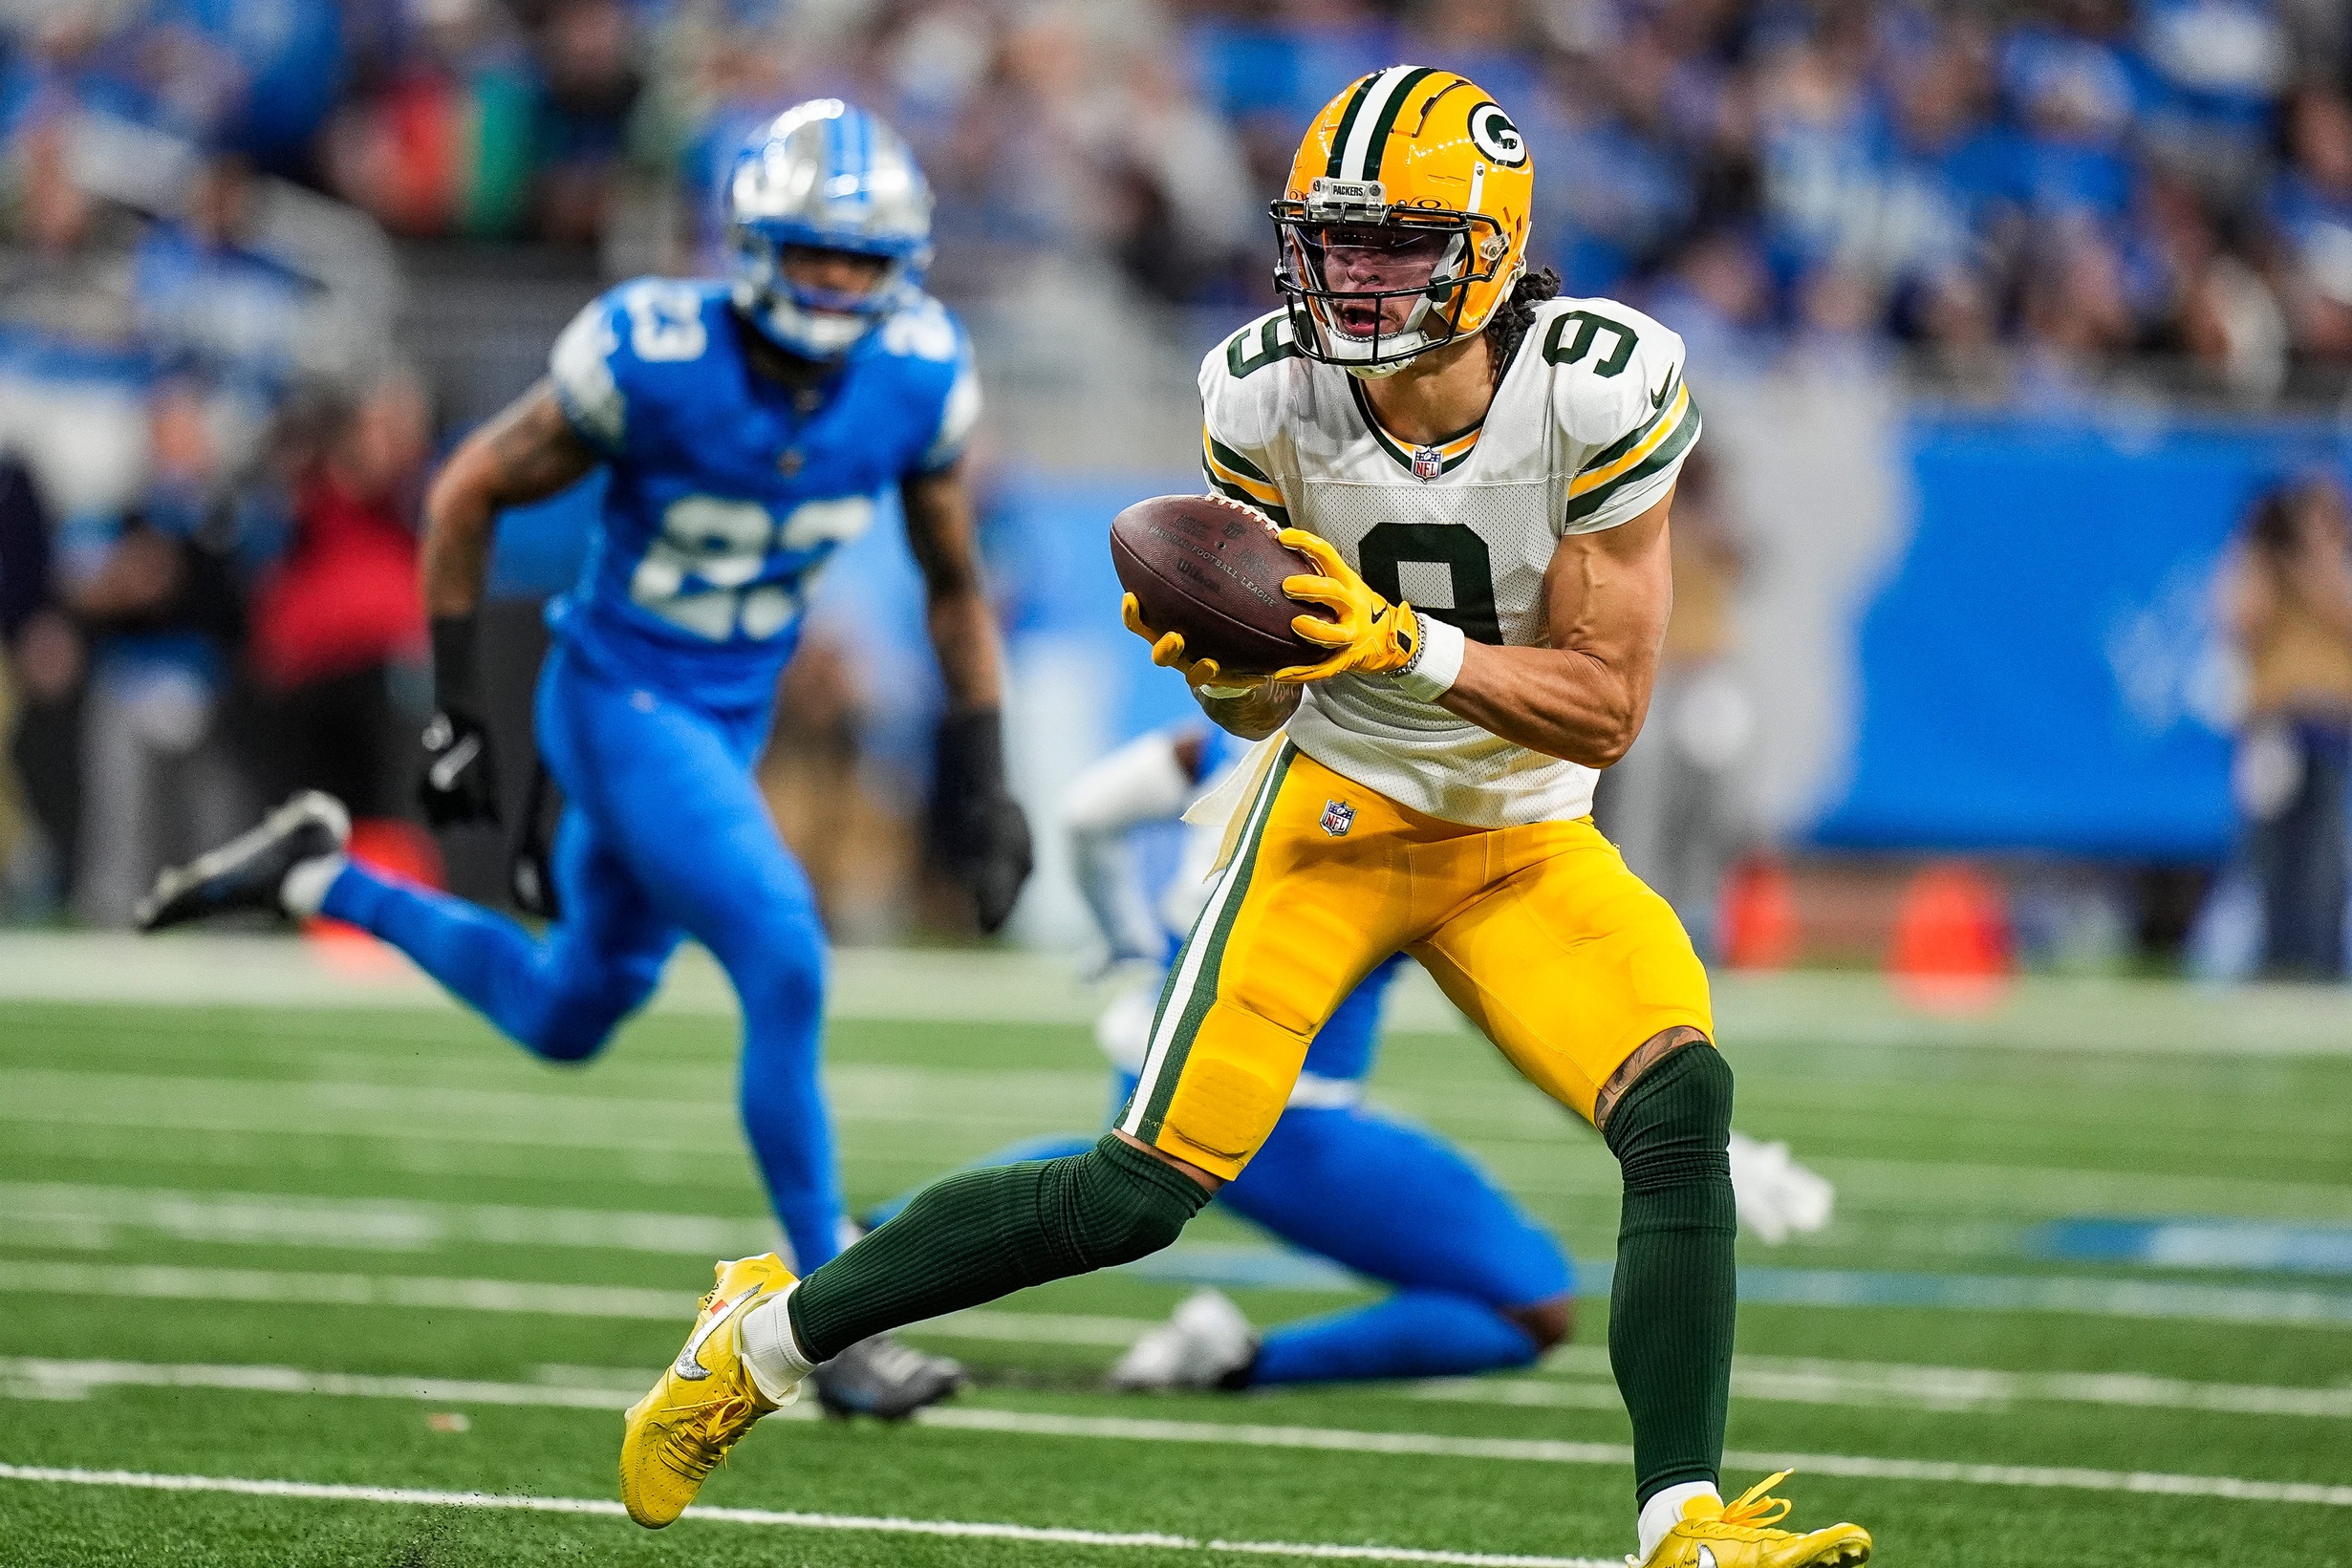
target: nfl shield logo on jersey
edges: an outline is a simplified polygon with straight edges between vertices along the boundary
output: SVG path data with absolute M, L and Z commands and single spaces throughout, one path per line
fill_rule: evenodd
M 1427 482 L 1439 477 L 1443 470 L 1442 457 L 1437 448 L 1426 446 L 1416 446 L 1413 452 L 1412 467 L 1415 478 Z
M 1320 825 L 1327 834 L 1335 838 L 1344 836 L 1349 831 L 1356 815 L 1356 807 L 1338 800 L 1327 800 L 1320 820 Z

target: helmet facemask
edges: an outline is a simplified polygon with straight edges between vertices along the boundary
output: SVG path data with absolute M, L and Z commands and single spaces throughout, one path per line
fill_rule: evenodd
M 878 321 L 913 303 L 919 293 L 928 246 L 905 254 L 896 247 L 843 246 L 836 235 L 816 235 L 791 231 L 797 226 L 756 221 L 731 223 L 727 233 L 732 255 L 732 298 L 738 310 L 768 337 L 794 354 L 826 360 L 849 352 Z M 876 256 L 887 263 L 873 285 L 861 292 L 847 292 L 796 283 L 786 269 L 786 252 L 794 248 L 847 250 Z
M 1483 214 L 1433 208 L 1396 208 L 1383 202 L 1379 183 L 1317 180 L 1307 201 L 1279 200 L 1269 207 L 1279 234 L 1275 279 L 1290 316 L 1295 340 L 1307 356 L 1341 366 L 1362 378 L 1378 378 L 1400 371 L 1416 356 L 1458 337 L 1473 285 L 1489 281 L 1507 248 L 1497 222 Z

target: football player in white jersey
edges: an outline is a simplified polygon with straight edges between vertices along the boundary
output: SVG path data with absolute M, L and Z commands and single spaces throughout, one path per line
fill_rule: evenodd
M 865 1336 L 1162 1248 L 1268 1138 L 1321 1024 L 1377 964 L 1408 950 L 1528 1078 L 1596 1125 L 1622 1166 L 1625 1193 L 1609 1319 L 1611 1358 L 1633 1427 L 1639 1568 L 1852 1568 L 1871 1547 L 1859 1526 L 1786 1532 L 1771 1476 L 1727 1504 L 1718 1492 L 1735 1317 L 1735 1200 L 1727 1155 L 1733 1076 L 1715 1048 L 1706 976 L 1671 907 L 1633 875 L 1587 817 L 1594 772 L 1622 756 L 1643 724 L 1672 600 L 1668 517 L 1678 465 L 1698 433 L 1677 336 L 1608 300 L 1559 300 L 1524 271 L 1531 153 L 1506 113 L 1454 72 L 1399 65 L 1354 81 L 1315 118 L 1272 213 L 1284 307 L 1212 353 L 1202 370 L 1206 465 L 1220 493 L 1272 515 L 1317 569 L 1287 579 L 1299 634 L 1328 655 L 1264 678 L 1226 673 L 1124 607 L 1159 663 L 1181 670 L 1213 720 L 1262 744 L 1241 779 L 1218 879 L 1164 989 L 1136 1089 L 1112 1132 L 1083 1155 L 952 1174 L 805 1281 L 789 1282 L 766 1259 L 726 1265 L 680 1364 L 740 1394 L 720 1432 L 701 1415 L 716 1396 L 669 1373 L 633 1418 L 632 1445 L 651 1455 L 655 1429 L 693 1421 L 697 1451 L 721 1450 L 827 1356 Z

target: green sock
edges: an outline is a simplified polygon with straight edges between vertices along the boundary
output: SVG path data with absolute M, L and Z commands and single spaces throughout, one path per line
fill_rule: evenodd
M 1736 1213 L 1727 1150 L 1733 1095 L 1731 1069 L 1716 1049 L 1694 1043 L 1674 1052 L 1647 1071 L 1617 1105 L 1606 1128 L 1605 1139 L 1621 1163 L 1625 1191 L 1608 1328 L 1610 1359 L 1633 1428 L 1637 1506 L 1670 1484 L 1718 1479 L 1725 1432 L 1736 1313 Z
M 812 1362 L 821 1363 L 873 1334 L 991 1300 L 1024 1287 L 1132 1260 L 1168 1246 L 1211 1194 L 1184 1172 L 1108 1133 L 1091 1151 L 1059 1159 L 960 1171 L 919 1192 L 901 1213 L 809 1276 L 789 1297 L 788 1308 L 795 1338 Z

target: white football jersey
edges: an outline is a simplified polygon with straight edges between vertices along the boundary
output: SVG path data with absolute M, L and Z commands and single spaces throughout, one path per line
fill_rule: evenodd
M 1683 340 L 1651 318 L 1611 300 L 1558 299 L 1542 304 L 1481 423 L 1429 447 L 1400 441 L 1382 429 L 1357 378 L 1298 353 L 1286 315 L 1278 311 L 1252 323 L 1205 356 L 1199 377 L 1204 410 L 1204 467 L 1211 488 L 1329 541 L 1374 590 L 1457 626 L 1474 640 L 1524 647 L 1544 643 L 1542 580 L 1562 536 L 1608 528 L 1641 514 L 1667 493 L 1701 427 L 1683 380 Z M 1288 732 L 1300 749 L 1330 768 L 1417 811 L 1468 826 L 1494 827 L 1579 818 L 1589 812 L 1595 770 L 1528 750 L 1399 690 L 1392 677 L 1345 676 L 1308 685 Z

